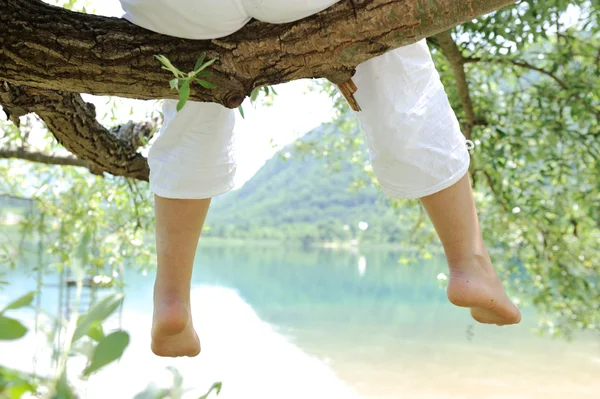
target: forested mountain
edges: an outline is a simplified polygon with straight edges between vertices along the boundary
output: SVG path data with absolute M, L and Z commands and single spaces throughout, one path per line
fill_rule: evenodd
M 284 148 L 265 164 L 254 177 L 241 188 L 215 200 L 207 221 L 209 229 L 204 235 L 211 236 L 239 238 L 301 240 L 305 242 L 318 241 L 348 241 L 357 237 L 363 241 L 387 243 L 400 239 L 403 229 L 384 196 L 378 189 L 369 184 L 361 186 L 354 183 L 367 179 L 363 162 L 355 163 L 343 159 L 332 167 L 331 158 L 337 154 L 328 154 L 329 160 L 317 151 L 308 152 L 298 149 L 297 143 Z M 321 137 L 336 135 L 336 125 L 324 125 L 307 134 L 299 143 L 319 142 Z M 366 222 L 369 226 L 365 232 L 359 228 L 359 222 Z

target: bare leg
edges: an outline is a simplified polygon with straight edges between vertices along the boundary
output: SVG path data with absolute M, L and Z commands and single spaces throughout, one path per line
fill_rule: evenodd
M 210 205 L 211 199 L 192 200 L 170 199 L 155 196 L 156 232 L 158 267 L 154 290 L 154 316 L 152 330 L 152 350 L 156 355 L 165 357 L 196 356 L 200 353 L 200 343 L 192 322 L 190 299 L 190 287 L 195 253 L 200 235 Z
M 423 205 L 432 221 L 444 248 L 449 266 L 450 274 L 449 284 L 447 292 L 450 302 L 458 306 L 470 308 L 472 317 L 482 323 L 502 325 L 519 323 L 521 318 L 520 312 L 507 296 L 502 284 L 495 271 L 484 244 L 481 234 L 475 205 L 469 180 L 468 173 L 455 185 L 438 193 L 421 199 Z

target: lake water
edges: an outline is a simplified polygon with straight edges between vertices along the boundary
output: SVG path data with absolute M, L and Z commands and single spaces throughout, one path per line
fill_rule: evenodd
M 196 398 L 215 381 L 224 382 L 221 398 L 283 398 L 450 399 L 491 398 L 600 399 L 600 338 L 592 336 L 579 336 L 571 343 L 539 337 L 532 332 L 538 321 L 533 311 L 525 308 L 523 324 L 515 327 L 475 326 L 466 310 L 454 308 L 446 301 L 444 289 L 436 276 L 446 270 L 443 261 L 431 261 L 421 265 L 404 266 L 397 263 L 400 253 L 385 251 L 304 250 L 281 248 L 222 248 L 201 247 L 197 258 L 192 291 L 194 317 L 203 347 L 202 355 L 193 359 L 163 359 L 153 356 L 149 349 L 153 276 L 126 271 L 126 299 L 121 318 L 122 327 L 132 335 L 132 342 L 121 361 L 80 385 L 89 398 L 129 399 L 152 382 L 160 386 L 168 386 L 171 379 L 166 367 L 174 366 L 183 374 L 185 387 L 191 389 L 184 398 Z M 48 371 L 50 352 L 43 349 L 43 335 L 30 333 L 23 340 L 0 344 L 0 364 L 30 370 L 35 358 L 37 370 Z M 0 293 L 0 305 L 36 286 L 33 278 L 13 273 L 10 286 Z M 43 309 L 54 314 L 58 313 L 58 288 L 45 287 L 41 298 Z M 74 359 L 71 371 L 76 373 L 83 365 L 80 359 Z M 22 311 L 13 316 L 33 320 L 32 312 Z M 47 276 L 46 283 L 55 285 L 57 277 Z M 115 327 L 120 319 L 114 316 L 109 324 Z

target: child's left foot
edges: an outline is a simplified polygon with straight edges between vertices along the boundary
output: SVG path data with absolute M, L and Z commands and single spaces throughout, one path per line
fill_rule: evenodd
M 157 356 L 166 357 L 196 357 L 200 352 L 200 344 L 199 339 L 194 329 L 189 305 L 179 300 L 169 300 L 165 301 L 155 301 L 154 316 L 152 330 L 152 350 Z

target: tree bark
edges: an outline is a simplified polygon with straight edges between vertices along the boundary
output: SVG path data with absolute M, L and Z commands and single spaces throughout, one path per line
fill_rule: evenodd
M 102 126 L 96 119 L 96 113 L 93 105 L 84 102 L 79 94 L 66 92 L 50 91 L 24 86 L 11 85 L 5 82 L 0 87 L 0 103 L 12 105 L 6 107 L 13 121 L 27 112 L 34 112 L 41 118 L 60 143 L 82 161 L 87 161 L 87 165 L 92 173 L 97 174 L 108 172 L 114 175 L 129 177 L 141 180 L 148 180 L 149 172 L 147 161 L 137 150 L 140 142 L 138 137 L 129 137 L 125 134 L 130 132 L 148 137 L 155 128 L 156 121 L 152 122 L 145 122 L 137 129 L 124 128 L 111 131 Z
M 177 92 L 169 88 L 170 72 L 162 70 L 154 55 L 165 55 L 175 66 L 186 72 L 191 71 L 198 57 L 203 54 L 219 60 L 209 69 L 214 73 L 207 79 L 216 85 L 216 89 L 192 89 L 191 100 L 219 103 L 230 108 L 238 107 L 254 88 L 304 78 L 326 78 L 343 87 L 359 64 L 395 48 L 410 44 L 502 7 L 513 4 L 516 0 L 345 0 L 318 14 L 294 23 L 275 25 L 254 21 L 236 33 L 225 38 L 204 41 L 180 39 L 151 32 L 121 19 L 82 14 L 51 6 L 37 0 L 0 0 L 0 103 L 12 116 L 13 120 L 28 112 L 36 112 L 61 143 L 79 159 L 88 162 L 96 173 L 108 172 L 112 174 L 147 180 L 149 172 L 147 162 L 137 151 L 136 142 L 120 137 L 96 122 L 93 106 L 84 103 L 78 93 L 109 95 L 142 99 L 177 98 Z
M 178 95 L 167 85 L 171 77 L 153 56 L 163 54 L 182 70 L 190 72 L 201 53 L 220 60 L 210 69 L 215 73 L 210 79 L 218 88 L 210 90 L 202 89 L 193 91 L 192 99 L 219 103 L 234 109 L 258 86 L 281 83 L 302 78 L 323 77 L 335 83 L 342 83 L 348 80 L 358 64 L 395 48 L 409 44 L 515 2 L 511 0 L 363 0 L 343 1 L 316 15 L 294 23 L 275 25 L 254 21 L 233 35 L 222 39 L 201 41 L 179 39 L 150 32 L 121 19 L 83 14 L 48 5 L 38 0 L 0 0 L 0 80 L 39 88 L 102 95 L 114 95 L 141 99 L 174 98 Z

